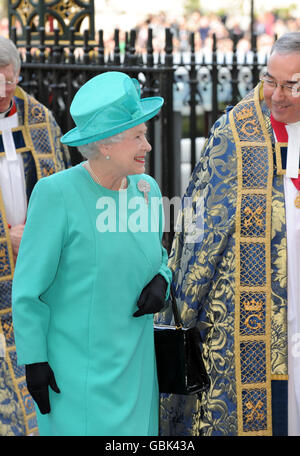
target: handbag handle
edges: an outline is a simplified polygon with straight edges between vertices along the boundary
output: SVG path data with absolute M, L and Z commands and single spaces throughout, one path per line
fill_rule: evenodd
M 175 296 L 174 295 L 172 284 L 170 288 L 170 293 L 172 305 L 172 309 L 174 317 L 174 321 L 175 323 L 176 329 L 181 329 L 182 327 L 182 323 L 178 309 Z

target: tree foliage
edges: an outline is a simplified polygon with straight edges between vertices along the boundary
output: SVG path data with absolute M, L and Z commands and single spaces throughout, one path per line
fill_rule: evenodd
M 185 0 L 184 5 L 184 9 L 186 14 L 189 14 L 195 11 L 199 11 L 200 9 L 200 0 Z

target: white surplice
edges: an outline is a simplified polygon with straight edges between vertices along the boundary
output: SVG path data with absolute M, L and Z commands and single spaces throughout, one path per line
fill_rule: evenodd
M 14 115 L 8 117 L 0 118 L 0 131 L 2 131 L 2 139 L 5 152 L 5 156 L 0 158 L 0 186 L 8 224 L 12 226 L 25 223 L 27 210 L 26 183 L 25 185 L 24 167 L 21 155 L 16 153 L 15 146 L 12 133 L 12 129 L 18 126 L 18 116 L 16 112 Z
M 288 145 L 287 168 L 284 178 L 284 186 L 286 213 L 287 245 L 288 297 L 288 399 L 288 436 L 300 436 L 300 209 L 295 206 L 294 202 L 297 195 L 298 191 L 290 177 L 298 177 L 300 146 L 300 122 L 286 126 L 289 138 Z

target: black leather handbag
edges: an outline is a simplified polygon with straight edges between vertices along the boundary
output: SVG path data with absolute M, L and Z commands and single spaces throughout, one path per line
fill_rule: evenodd
M 190 328 L 183 328 L 175 299 L 172 292 L 171 295 L 172 308 L 174 316 L 175 325 L 154 325 L 155 348 L 159 389 L 161 393 L 183 394 L 186 395 L 203 393 L 209 386 L 209 379 L 203 362 L 201 350 L 201 337 L 199 331 L 196 327 Z

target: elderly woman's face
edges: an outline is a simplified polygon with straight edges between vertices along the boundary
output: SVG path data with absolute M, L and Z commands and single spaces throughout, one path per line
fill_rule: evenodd
M 127 175 L 140 174 L 145 172 L 145 168 L 146 154 L 151 151 L 151 146 L 146 138 L 147 128 L 145 124 L 143 123 L 132 128 L 124 132 L 124 139 L 117 143 L 110 144 L 105 146 L 106 152 L 110 157 L 110 166 L 112 167 L 122 175 Z

